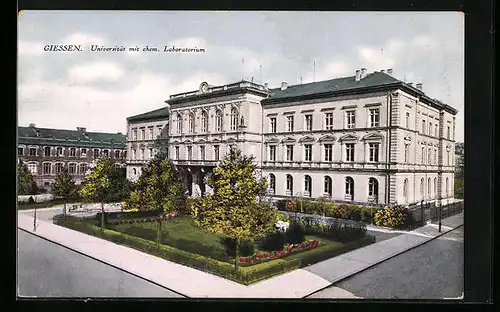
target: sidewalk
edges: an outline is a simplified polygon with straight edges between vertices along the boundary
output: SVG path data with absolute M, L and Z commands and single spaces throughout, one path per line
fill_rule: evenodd
M 29 213 L 20 212 L 18 214 L 18 227 L 26 231 L 131 273 L 156 283 L 190 298 L 303 298 L 317 291 L 325 288 L 342 279 L 383 261 L 393 256 L 420 245 L 448 231 L 453 227 L 463 224 L 463 213 L 443 220 L 447 227 L 442 229 L 442 233 L 438 233 L 436 226 L 428 225 L 418 229 L 353 251 L 340 256 L 251 285 L 247 286 L 207 273 L 162 259 L 133 249 L 62 227 L 55 225 L 50 221 L 40 220 L 37 230 L 33 233 L 33 216 Z M 333 292 L 331 298 L 346 298 L 344 294 Z

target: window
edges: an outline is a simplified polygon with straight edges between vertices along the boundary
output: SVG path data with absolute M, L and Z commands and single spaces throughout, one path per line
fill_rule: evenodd
M 380 121 L 380 111 L 377 107 L 377 109 L 371 109 L 369 110 L 370 120 L 370 127 L 379 127 Z
M 354 160 L 354 143 L 346 143 L 345 146 L 346 152 L 345 156 L 346 156 L 345 160 L 348 162 L 353 162 Z
M 434 196 L 437 197 L 437 178 L 434 178 Z
M 70 155 L 71 157 L 75 157 L 76 155 L 76 148 L 70 148 Z
M 405 159 L 404 162 L 407 163 L 409 162 L 409 144 L 405 144 L 405 151 L 404 155 Z
M 205 159 L 205 146 L 200 146 L 200 159 L 204 161 Z
M 430 164 L 432 160 L 431 155 L 431 148 L 428 148 L 427 160 L 427 164 Z
M 215 155 L 214 159 L 218 161 L 220 157 L 220 150 L 218 145 L 215 145 L 214 148 L 214 157 Z
M 44 156 L 46 157 L 50 157 L 51 149 L 50 147 L 44 147 L 43 152 L 44 150 Z
M 119 150 L 115 150 L 114 157 L 116 159 L 120 158 L 120 151 Z
M 405 128 L 409 129 L 410 121 L 410 113 L 408 112 L 406 112 L 405 124 Z
M 294 130 L 294 116 L 287 116 L 287 131 L 289 132 L 293 132 Z
M 447 126 L 447 139 L 450 139 L 450 126 Z
M 423 200 L 424 197 L 424 178 L 421 178 L 420 187 L 420 195 Z
M 333 113 L 331 112 L 327 112 L 329 113 L 325 113 L 325 130 L 332 130 L 333 128 Z
M 403 195 L 406 201 L 408 197 L 408 179 L 406 179 L 404 180 L 403 189 Z
M 157 126 L 157 136 L 161 137 L 162 133 L 162 126 L 160 125 L 161 126 Z
M 305 152 L 305 161 L 312 161 L 312 145 L 310 144 L 306 144 L 305 146 L 304 144 Z
M 86 157 L 87 155 L 87 149 L 86 148 L 82 148 L 80 153 L 81 157 Z
M 136 175 L 137 173 L 137 172 L 136 168 L 133 168 L 133 175 Z
M 429 122 L 428 134 L 431 135 L 432 135 L 432 124 L 433 123 Z
M 289 161 L 293 161 L 293 147 L 295 146 L 291 145 L 287 145 L 286 148 L 286 160 Z
M 24 152 L 24 149 L 22 147 L 18 147 L 18 156 L 23 156 Z
M 29 148 L 29 156 L 37 156 L 37 148 Z
M 149 157 L 150 159 L 154 157 L 154 153 L 152 148 L 149 148 Z
M 345 194 L 346 199 L 353 200 L 354 198 L 354 182 L 353 178 L 349 177 L 346 177 L 345 182 Z
M 325 194 L 331 197 L 332 195 L 332 181 L 331 177 L 327 176 L 325 176 L 324 179 L 324 194 Z
M 222 131 L 223 127 L 223 117 L 222 112 L 219 108 L 216 112 L 216 131 Z
M 312 131 L 313 119 L 313 118 L 312 114 L 309 114 L 305 115 L 305 130 L 308 131 Z
M 93 156 L 94 158 L 98 158 L 99 156 L 99 150 L 98 149 L 94 149 L 93 152 Z
M 132 140 L 137 140 L 137 129 L 133 128 L 135 129 L 132 129 Z
M 189 116 L 189 131 L 190 133 L 194 133 L 195 131 L 195 115 L 194 113 L 190 113 Z
M 289 174 L 287 174 L 286 179 L 286 193 L 287 195 L 291 195 L 293 192 L 293 179 L 291 175 Z
M 43 174 L 51 174 L 51 164 L 49 163 L 43 163 Z
M 69 163 L 69 173 L 72 174 L 76 174 L 77 167 L 75 163 L 71 163 L 70 165 Z
M 103 150 L 103 156 L 105 157 L 109 157 L 109 150 Z
M 127 156 L 127 151 L 123 151 L 123 158 L 126 158 Z
M 355 111 L 346 111 L 345 114 L 346 115 L 345 128 L 350 129 L 354 128 L 355 126 Z
M 369 178 L 368 189 L 368 196 L 372 197 L 372 200 L 378 201 L 378 180 L 374 178 Z
M 325 155 L 324 160 L 329 162 L 333 161 L 333 148 L 332 144 L 324 144 Z
M 273 146 L 269 146 L 269 160 L 272 161 L 276 161 L 276 146 L 272 145 Z
M 207 131 L 208 133 L 208 113 L 206 111 L 202 111 L 202 132 L 206 133 Z
M 59 156 L 63 156 L 63 148 L 61 147 L 57 147 L 56 150 L 56 155 Z
M 230 122 L 231 129 L 232 131 L 236 131 L 238 128 L 238 112 L 237 108 L 233 107 L 231 110 L 230 117 L 231 117 Z
M 438 137 L 438 131 L 439 133 L 438 128 L 438 124 L 436 124 L 435 127 L 435 136 Z
M 429 176 L 427 183 L 427 188 L 428 198 L 432 198 L 431 193 L 431 179 Z
M 175 146 L 175 159 L 178 160 L 179 160 L 180 151 L 180 147 L 179 146 Z
M 192 146 L 188 146 L 187 149 L 187 154 L 188 160 L 192 160 Z
M 378 162 L 379 160 L 379 143 L 369 143 L 369 161 L 372 162 Z
M 447 161 L 446 165 L 449 166 L 450 164 L 450 152 L 451 151 L 447 150 Z
M 141 135 L 140 139 L 143 140 L 145 140 L 146 139 L 145 134 L 145 128 L 141 128 Z
M 132 154 L 131 157 L 134 161 L 136 158 L 136 150 L 134 149 L 131 150 Z
M 270 193 L 272 194 L 276 193 L 275 192 L 276 179 L 274 174 L 269 174 L 269 186 L 268 188 Z
M 153 140 L 154 138 L 154 127 L 148 127 L 148 138 L 149 140 Z
M 79 165 L 79 173 L 81 174 L 85 174 L 87 170 L 87 164 L 82 163 L 82 164 Z
M 305 175 L 304 184 L 304 196 L 308 197 L 312 197 L 311 196 L 312 180 L 310 176 L 309 175 Z
M 421 130 L 422 134 L 425 134 L 426 124 L 425 120 L 422 120 L 422 132 Z
M 434 164 L 437 165 L 437 156 L 438 152 L 436 148 L 434 150 Z
M 146 149 L 142 148 L 140 150 L 140 159 L 143 160 L 144 160 L 145 156 L 145 150 Z
M 446 182 L 445 187 L 445 194 L 447 198 L 449 195 L 449 178 L 447 177 L 445 181 L 446 181 L 445 184 Z
M 180 113 L 178 113 L 176 117 L 177 118 L 176 122 L 177 130 L 177 134 L 182 134 L 183 123 L 182 122 L 182 117 Z
M 62 172 L 64 165 L 61 163 L 56 163 L 55 166 L 55 174 L 60 174 Z
M 27 166 L 28 169 L 31 174 L 36 175 L 37 173 L 37 163 L 28 163 Z
M 422 147 L 421 150 L 421 164 L 424 164 L 425 162 L 425 147 Z
M 272 133 L 276 133 L 277 130 L 276 117 L 271 117 L 270 120 L 270 132 Z

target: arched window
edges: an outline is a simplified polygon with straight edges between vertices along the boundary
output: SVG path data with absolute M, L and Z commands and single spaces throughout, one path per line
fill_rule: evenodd
M 64 164 L 62 163 L 56 163 L 55 166 L 55 174 L 60 174 L 62 171 L 64 167 Z
M 120 151 L 119 150 L 115 150 L 115 153 L 114 158 L 116 159 L 120 158 Z
M 431 156 L 431 148 L 428 148 L 428 151 L 427 164 L 431 164 L 432 159 Z
M 77 167 L 75 163 L 70 163 L 69 166 L 69 173 L 72 174 L 76 174 L 76 171 Z
M 421 178 L 420 189 L 420 195 L 423 200 L 424 197 L 424 178 Z
M 180 134 L 182 133 L 183 124 L 182 121 L 182 117 L 180 113 L 178 113 L 177 116 L 177 133 Z
M 271 173 L 270 175 L 269 173 L 269 186 L 268 188 L 270 193 L 273 194 L 275 193 L 275 189 L 276 181 L 275 175 Z
M 189 131 L 190 133 L 194 133 L 195 131 L 195 115 L 194 113 L 190 113 L 189 118 Z
M 293 177 L 289 174 L 287 174 L 286 179 L 286 191 L 287 195 L 291 195 L 293 191 Z
M 437 197 L 437 179 L 435 176 L 434 181 L 434 197 Z
M 79 165 L 79 174 L 83 174 L 82 175 L 86 173 L 87 169 L 87 164 L 83 163 Z
M 328 195 L 330 198 L 332 195 L 332 181 L 331 177 L 327 176 L 325 176 L 324 179 L 324 194 Z
M 208 132 L 208 115 L 206 111 L 203 111 L 202 114 L 202 132 Z
M 373 178 L 369 178 L 369 184 L 368 191 L 369 201 L 373 201 L 377 202 L 378 200 L 378 195 L 379 187 L 377 179 Z
M 304 182 L 304 196 L 309 197 L 311 197 L 312 181 L 311 177 L 309 175 L 305 175 Z
M 238 112 L 237 108 L 233 107 L 231 110 L 231 121 L 230 126 L 231 124 L 231 130 L 233 131 L 237 130 L 238 124 Z
M 216 131 L 222 131 L 223 127 L 223 115 L 221 110 L 219 108 L 216 112 Z
M 429 200 L 431 197 L 432 199 L 431 188 L 431 178 L 429 177 L 427 181 L 427 192 Z
M 406 201 L 408 198 L 408 179 L 406 179 L 404 180 L 403 189 L 403 195 Z
M 137 171 L 134 167 L 133 169 L 133 175 L 136 175 L 137 173 Z
M 354 181 L 352 177 L 346 177 L 345 182 L 345 198 L 349 200 L 354 200 Z
M 445 190 L 446 193 L 445 194 L 448 198 L 449 194 L 449 179 L 447 176 L 446 181 L 445 188 L 446 192 Z

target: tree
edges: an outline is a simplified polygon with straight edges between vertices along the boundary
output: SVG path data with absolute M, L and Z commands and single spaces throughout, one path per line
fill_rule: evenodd
M 462 179 L 456 179 L 454 184 L 454 197 L 456 198 L 463 199 L 464 197 L 464 180 Z
M 135 190 L 130 194 L 130 198 L 127 202 L 127 207 L 136 207 L 140 210 L 160 210 L 164 213 L 175 211 L 183 213 L 186 205 L 186 196 L 183 192 L 183 188 L 180 175 L 175 166 L 167 160 L 158 155 L 152 159 L 143 167 L 141 175 L 135 184 Z
M 126 178 L 126 172 L 124 168 L 115 168 L 111 172 L 109 177 L 111 185 L 111 188 L 109 192 L 107 197 L 106 202 L 120 202 L 128 199 L 132 190 L 133 186 L 133 182 L 132 182 Z
M 169 128 L 167 124 L 161 131 L 161 132 L 158 136 L 153 142 L 153 146 L 156 151 L 155 158 L 164 159 L 168 159 L 168 152 L 169 136 L 168 134 Z
M 254 157 L 244 156 L 239 149 L 231 149 L 230 153 L 222 160 L 219 166 L 208 180 L 208 184 L 212 187 L 214 193 L 197 201 L 193 208 L 193 216 L 197 224 L 211 232 L 232 238 L 236 240 L 235 262 L 235 272 L 238 268 L 239 246 L 241 240 L 262 237 L 275 230 L 278 214 L 276 210 L 272 208 L 266 203 L 259 203 L 259 198 L 264 195 L 267 187 L 267 180 L 256 178 L 255 171 Z
M 27 167 L 24 163 L 20 162 L 17 169 L 18 173 L 18 178 L 17 182 L 18 186 L 18 194 L 21 195 L 27 195 L 36 194 L 37 192 L 37 186 L 35 180 L 33 176 Z
M 104 203 L 109 203 L 112 198 L 111 194 L 113 187 L 112 179 L 116 169 L 113 162 L 110 158 L 103 158 L 98 160 L 94 167 L 90 169 L 90 173 L 85 177 L 83 186 L 80 191 L 81 195 L 86 198 L 90 199 L 99 203 L 101 203 L 101 229 L 103 229 L 105 217 L 104 212 Z
M 66 206 L 68 199 L 73 197 L 76 195 L 77 189 L 75 182 L 72 177 L 69 173 L 68 168 L 65 167 L 56 177 L 53 187 L 52 191 L 54 196 L 62 198 L 64 201 L 64 207 L 63 212 L 65 218 L 66 216 Z

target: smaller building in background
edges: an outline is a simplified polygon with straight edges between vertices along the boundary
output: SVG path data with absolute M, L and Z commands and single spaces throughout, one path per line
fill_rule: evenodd
M 165 107 L 159 109 L 133 116 L 127 118 L 127 131 L 128 135 L 127 146 L 128 155 L 126 163 L 127 169 L 127 180 L 136 181 L 141 174 L 142 167 L 157 153 L 159 148 L 162 147 L 166 149 L 165 153 L 168 153 L 168 130 L 169 108 Z
M 94 161 L 101 157 L 108 157 L 116 161 L 116 166 L 125 167 L 126 153 L 126 135 L 119 133 L 87 132 L 86 128 L 77 126 L 77 130 L 52 129 L 48 128 L 37 128 L 34 124 L 30 124 L 29 127 L 18 127 L 18 161 L 25 163 L 30 171 L 34 176 L 38 187 L 50 191 L 57 175 L 65 166 L 74 177 L 76 184 L 80 184 L 83 180 L 86 173 Z

